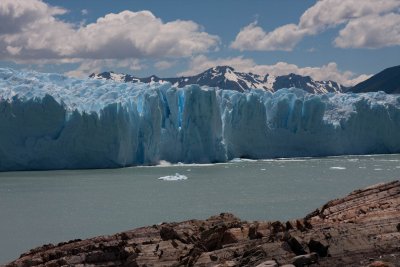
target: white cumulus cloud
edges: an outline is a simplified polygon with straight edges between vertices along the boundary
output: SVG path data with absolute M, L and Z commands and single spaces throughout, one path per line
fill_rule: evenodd
M 176 62 L 172 61 L 159 61 L 154 64 L 154 65 L 157 69 L 162 70 L 164 70 L 170 68 L 176 64 Z
M 125 59 L 121 60 L 111 59 L 92 59 L 90 60 L 86 60 L 81 63 L 77 69 L 66 72 L 65 75 L 73 77 L 83 78 L 87 77 L 92 73 L 99 73 L 105 71 L 111 71 L 116 69 L 114 68 L 120 68 L 129 69 L 133 71 L 141 70 L 146 67 L 140 60 L 136 59 Z
M 49 22 L 49 19 L 57 15 L 65 14 L 67 10 L 57 7 L 53 7 L 49 6 L 41 1 L 33 0 L 0 0 L 0 35 L 11 34 L 20 32 L 29 26 L 30 24 L 39 22 L 40 21 L 45 22 Z
M 339 36 L 334 41 L 336 46 L 343 48 L 355 48 L 359 47 L 372 48 L 377 48 L 400 45 L 400 14 L 392 13 L 382 16 L 371 15 L 350 21 L 346 26 L 346 27 L 339 32 Z
M 278 50 L 292 50 L 304 37 L 317 34 L 340 25 L 346 25 L 334 42 L 336 46 L 343 47 L 375 48 L 395 45 L 399 45 L 398 39 L 400 35 L 395 25 L 399 25 L 397 19 L 390 21 L 389 17 L 399 16 L 400 0 L 319 0 L 311 7 L 304 12 L 300 18 L 298 24 L 288 24 L 277 28 L 269 32 L 265 32 L 257 23 L 252 23 L 244 28 L 237 34 L 236 38 L 231 44 L 232 48 L 240 50 L 257 50 L 261 51 Z M 394 34 L 387 43 L 388 38 L 383 38 L 377 39 L 387 34 Z M 379 36 L 374 35 L 377 31 L 382 31 Z M 356 39 L 355 44 L 351 45 L 349 44 Z M 355 33 L 358 35 L 354 37 L 351 33 Z
M 154 58 L 187 57 L 199 53 L 203 53 L 215 48 L 219 45 L 219 37 L 205 32 L 201 26 L 192 21 L 177 20 L 168 22 L 164 22 L 149 11 L 124 11 L 117 14 L 110 13 L 100 18 L 95 22 L 87 25 L 77 25 L 60 20 L 56 16 L 66 13 L 65 9 L 50 6 L 40 0 L 0 0 L 0 59 L 19 61 L 54 59 L 97 59 Z
M 266 51 L 281 50 L 288 51 L 292 50 L 297 43 L 301 40 L 306 32 L 294 24 L 288 24 L 278 28 L 271 32 L 266 33 L 261 27 L 257 26 L 257 21 L 247 26 L 242 29 L 237 35 L 235 41 L 231 45 L 232 48 L 240 50 L 255 50 Z

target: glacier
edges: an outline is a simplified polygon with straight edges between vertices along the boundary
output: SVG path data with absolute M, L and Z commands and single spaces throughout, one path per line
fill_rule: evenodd
M 235 91 L 189 85 L 183 88 L 177 88 L 168 83 L 121 83 L 112 81 L 70 78 L 59 74 L 51 74 L 0 68 L 0 171 L 103 168 L 111 168 L 140 165 L 155 165 L 161 161 L 189 163 L 204 163 L 225 162 L 235 158 L 259 159 L 289 157 L 316 157 L 351 154 L 400 153 L 400 95 L 388 95 L 382 92 L 358 94 L 331 94 L 315 95 L 296 88 L 282 89 L 274 93 L 262 90 L 254 90 L 244 93 Z

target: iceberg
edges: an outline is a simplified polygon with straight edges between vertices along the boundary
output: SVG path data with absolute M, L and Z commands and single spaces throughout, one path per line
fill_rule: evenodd
M 113 81 L 71 78 L 58 74 L 49 74 L 0 68 L 0 171 L 101 168 L 111 168 L 140 165 L 155 165 L 161 161 L 189 163 L 207 163 L 224 162 L 237 158 L 260 159 L 298 157 L 314 157 L 353 154 L 400 153 L 400 95 L 389 95 L 382 92 L 357 94 L 334 94 L 314 95 L 297 88 L 283 89 L 273 93 L 259 89 L 242 93 L 236 91 L 190 85 L 183 88 L 177 88 L 168 83 L 121 83 Z
M 170 181 L 176 181 L 187 180 L 188 178 L 187 176 L 177 173 L 174 175 L 163 176 L 158 178 L 159 180 Z

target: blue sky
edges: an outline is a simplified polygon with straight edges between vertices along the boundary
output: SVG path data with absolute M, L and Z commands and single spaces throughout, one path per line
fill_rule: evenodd
M 0 6 L 0 39 L 0 66 L 6 67 L 34 69 L 39 71 L 64 73 L 75 76 L 85 76 L 93 72 L 112 70 L 143 76 L 154 74 L 162 77 L 195 74 L 215 65 L 230 65 L 240 71 L 249 71 L 261 74 L 271 73 L 275 75 L 287 74 L 291 72 L 312 76 L 315 80 L 330 79 L 349 85 L 391 66 L 400 64 L 400 1 L 396 0 L 281 0 L 277 1 L 257 0 L 205 0 L 199 1 L 177 0 L 116 1 L 102 0 L 69 1 L 53 0 L 1 0 Z

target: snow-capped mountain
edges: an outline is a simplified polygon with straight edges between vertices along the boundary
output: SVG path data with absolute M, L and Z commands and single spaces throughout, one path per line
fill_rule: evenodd
M 336 82 L 332 81 L 317 81 L 313 80 L 310 76 L 303 76 L 291 73 L 292 74 L 275 77 L 274 78 L 273 88 L 275 91 L 284 88 L 289 88 L 293 87 L 300 88 L 308 92 L 317 94 L 333 92 L 334 93 L 345 92 L 348 88 Z
M 311 77 L 292 74 L 280 76 L 267 75 L 263 76 L 251 73 L 236 72 L 232 67 L 226 66 L 216 66 L 218 67 L 211 68 L 197 75 L 185 77 L 169 78 L 160 78 L 154 75 L 146 78 L 140 78 L 127 74 L 119 74 L 112 72 L 105 72 L 97 74 L 93 73 L 88 77 L 95 79 L 108 79 L 120 82 L 141 82 L 148 83 L 157 82 L 161 83 L 165 82 L 169 82 L 177 87 L 183 87 L 190 84 L 197 84 L 203 86 L 218 87 L 222 89 L 229 89 L 242 92 L 252 89 L 259 89 L 271 91 L 276 91 L 283 88 L 289 88 L 293 87 L 300 88 L 308 92 L 318 94 L 332 92 L 342 92 L 349 89 L 333 81 L 314 81 Z

